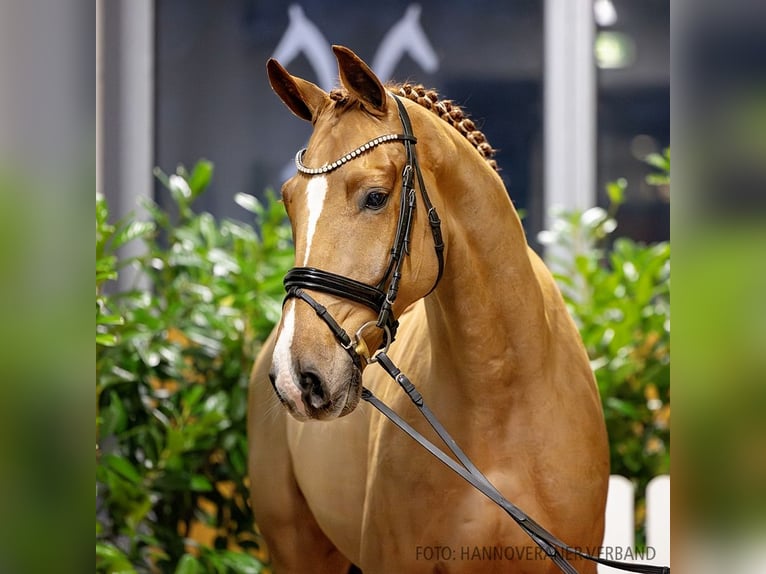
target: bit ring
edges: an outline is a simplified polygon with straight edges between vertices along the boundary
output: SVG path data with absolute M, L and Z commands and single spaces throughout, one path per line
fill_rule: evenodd
M 388 326 L 379 327 L 376 321 L 368 321 L 361 326 L 355 333 L 354 338 L 354 350 L 358 355 L 364 359 L 367 364 L 371 364 L 377 361 L 377 355 L 382 352 L 386 353 L 391 345 L 392 339 L 391 332 Z M 368 347 L 361 335 L 368 327 L 373 327 L 381 329 L 384 334 L 384 340 L 385 344 L 383 348 L 377 350 L 371 355 Z

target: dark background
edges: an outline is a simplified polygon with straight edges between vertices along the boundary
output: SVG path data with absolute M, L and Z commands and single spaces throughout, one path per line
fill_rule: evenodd
M 213 1 L 157 0 L 155 163 L 167 172 L 180 163 L 190 166 L 202 156 L 215 162 L 216 169 L 212 191 L 200 200 L 200 207 L 221 216 L 248 217 L 232 200 L 239 191 L 261 196 L 266 188 L 278 190 L 293 156 L 309 137 L 310 125 L 293 117 L 270 90 L 264 68 L 287 27 L 290 2 L 245 0 L 226 2 Z M 427 73 L 406 54 L 390 79 L 421 83 L 463 106 L 499 152 L 496 159 L 515 206 L 526 211 L 525 224 L 531 243 L 542 226 L 543 66 L 543 2 L 539 0 L 422 0 L 420 22 L 439 59 L 438 71 Z M 633 62 L 624 69 L 601 69 L 598 74 L 597 182 L 594 199 L 605 206 L 604 183 L 624 176 L 629 181 L 628 200 L 618 215 L 622 234 L 649 241 L 669 238 L 669 203 L 642 180 L 650 170 L 636 154 L 660 150 L 669 145 L 669 4 L 668 0 L 614 1 L 619 20 L 608 29 L 628 35 L 635 45 Z M 304 0 L 297 3 L 330 43 L 346 45 L 370 63 L 386 32 L 402 17 L 412 2 L 402 0 L 380 3 Z M 291 73 L 318 82 L 308 60 L 302 54 L 287 65 Z

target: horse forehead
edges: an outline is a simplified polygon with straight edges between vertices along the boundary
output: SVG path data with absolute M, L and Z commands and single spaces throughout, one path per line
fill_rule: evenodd
M 315 125 L 307 150 L 309 154 L 322 154 L 321 160 L 332 161 L 376 137 L 401 130 L 401 125 L 396 114 L 385 117 L 374 116 L 359 108 L 353 106 L 349 108 L 320 115 Z

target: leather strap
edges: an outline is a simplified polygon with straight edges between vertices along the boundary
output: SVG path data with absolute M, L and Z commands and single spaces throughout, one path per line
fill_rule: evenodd
M 361 370 L 362 366 L 362 359 L 356 351 L 352 340 L 348 334 L 334 319 L 323 305 L 322 305 L 302 289 L 298 287 L 291 288 L 284 300 L 295 297 L 305 301 L 327 325 L 341 346 L 351 357 L 356 367 Z
M 444 244 L 441 229 L 441 221 L 435 208 L 429 198 L 417 156 L 414 151 L 414 142 L 408 141 L 404 141 L 408 162 L 412 165 L 417 178 L 422 200 L 427 213 L 428 219 L 434 242 L 434 247 L 438 262 L 438 273 L 434 284 L 428 294 L 434 290 L 440 281 L 444 270 Z M 403 126 L 404 132 L 409 134 L 413 133 L 411 122 L 405 107 L 401 100 L 398 96 L 391 94 L 397 104 L 400 120 Z
M 355 301 L 365 305 L 378 312 L 387 294 L 377 288 L 344 276 L 312 267 L 295 267 L 288 271 L 284 278 L 284 286 L 288 292 L 294 288 L 301 288 L 319 291 Z
M 362 390 L 362 399 L 368 402 L 440 461 L 503 509 L 559 567 L 565 574 L 577 574 L 576 570 L 570 565 L 560 551 L 574 554 L 588 560 L 618 569 L 644 574 L 670 574 L 670 567 L 621 562 L 592 556 L 568 545 L 549 532 L 503 496 L 475 466 L 424 402 L 422 396 L 409 379 L 398 369 L 384 351 L 376 354 L 376 360 L 387 373 L 405 392 L 444 443 L 460 462 L 453 459 L 431 442 L 380 400 L 366 387 Z

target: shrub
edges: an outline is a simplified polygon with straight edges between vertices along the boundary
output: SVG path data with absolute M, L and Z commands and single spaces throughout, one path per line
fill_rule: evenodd
M 638 542 L 643 542 L 643 523 L 645 516 L 645 487 L 654 476 L 668 473 L 670 465 L 670 242 L 643 245 L 626 238 L 615 238 L 609 250 L 607 244 L 617 230 L 614 215 L 622 202 L 626 184 L 623 179 L 608 185 L 609 211 L 596 206 L 584 212 L 558 212 L 550 230 L 541 233 L 539 239 L 549 250 L 551 267 L 570 311 L 578 326 L 593 367 L 602 400 L 610 444 L 611 472 L 633 479 L 637 487 L 636 515 Z M 651 155 L 648 162 L 662 171 L 647 177 L 648 182 L 658 185 L 669 185 L 670 156 L 667 150 L 664 155 Z
M 248 374 L 259 345 L 280 315 L 283 275 L 293 262 L 291 240 L 282 205 L 270 193 L 265 206 L 252 196 L 238 194 L 236 201 L 255 216 L 255 226 L 228 220 L 218 222 L 208 213 L 194 213 L 191 203 L 207 188 L 213 169 L 210 162 L 199 162 L 189 174 L 182 166 L 171 176 L 156 172 L 171 196 L 171 211 L 147 202 L 148 219 L 110 224 L 107 201 L 97 196 L 96 262 L 97 314 L 96 340 L 97 462 L 96 565 L 97 572 L 129 572 L 155 570 L 166 572 L 260 572 L 263 553 L 248 505 L 246 423 Z M 105 291 L 126 265 L 131 265 L 140 283 L 150 288 L 126 287 L 108 295 Z M 117 249 L 132 241 L 142 241 L 146 252 L 130 260 L 118 258 Z

